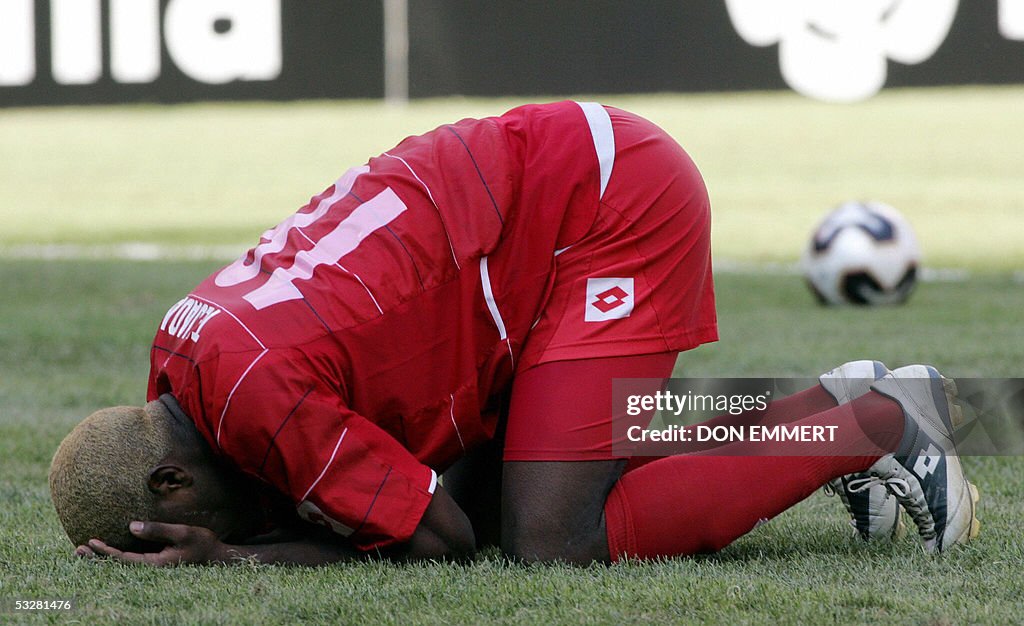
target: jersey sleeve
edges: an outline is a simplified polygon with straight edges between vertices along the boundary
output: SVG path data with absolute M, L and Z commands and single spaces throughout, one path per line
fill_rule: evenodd
M 221 450 L 245 472 L 260 478 L 290 498 L 295 504 L 299 516 L 349 538 L 355 546 L 365 551 L 407 541 L 418 526 L 437 484 L 436 472 L 414 458 L 396 439 L 365 418 L 348 409 L 322 381 L 299 374 L 295 359 L 267 359 L 266 366 L 253 368 L 239 386 L 224 413 L 218 433 Z

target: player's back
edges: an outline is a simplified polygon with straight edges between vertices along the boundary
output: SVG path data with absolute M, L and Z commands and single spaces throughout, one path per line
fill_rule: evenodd
M 244 405 L 247 381 L 261 379 L 258 369 L 281 363 L 270 351 L 304 363 L 308 376 L 336 392 L 344 404 L 384 428 L 425 461 L 448 462 L 464 447 L 493 433 L 493 417 L 479 418 L 491 395 L 511 382 L 517 355 L 544 301 L 556 250 L 571 244 L 589 229 L 597 203 L 598 171 L 588 128 L 579 106 L 572 102 L 518 108 L 501 117 L 461 121 L 406 140 L 345 175 L 292 216 L 264 233 L 259 244 L 233 263 L 210 277 L 169 312 L 155 338 L 150 395 L 172 390 L 209 438 L 231 410 L 283 412 L 298 399 L 282 397 L 280 407 Z M 439 417 L 461 429 L 456 439 L 431 427 Z

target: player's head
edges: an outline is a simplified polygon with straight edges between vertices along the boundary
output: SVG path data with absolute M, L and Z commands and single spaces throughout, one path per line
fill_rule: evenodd
M 176 416 L 159 400 L 142 407 L 112 407 L 95 412 L 74 428 L 65 438 L 54 455 L 49 474 L 51 496 L 62 525 L 74 545 L 81 545 L 95 537 L 117 548 L 135 551 L 151 549 L 129 533 L 128 526 L 132 520 L 151 520 L 205 526 L 224 536 L 237 529 L 245 516 L 241 490 L 236 475 L 216 459 L 191 422 L 183 416 Z

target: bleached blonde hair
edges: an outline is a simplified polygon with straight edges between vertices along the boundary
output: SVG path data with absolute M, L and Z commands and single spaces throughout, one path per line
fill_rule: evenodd
M 176 424 L 173 416 L 160 401 L 153 401 L 142 407 L 119 406 L 99 410 L 83 420 L 65 437 L 54 455 L 49 472 L 49 484 L 52 500 L 61 523 L 73 545 L 82 545 L 94 537 L 122 550 L 138 550 L 141 542 L 128 531 L 128 524 L 134 520 L 152 520 L 155 514 L 156 496 L 148 488 L 149 472 L 171 453 L 175 442 Z

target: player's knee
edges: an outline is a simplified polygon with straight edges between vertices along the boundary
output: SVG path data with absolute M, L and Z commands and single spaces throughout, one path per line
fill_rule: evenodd
M 503 551 L 508 557 L 529 562 L 547 562 L 558 561 L 581 564 L 608 560 L 608 546 L 603 512 L 607 493 L 617 479 L 624 461 L 600 462 L 507 462 L 503 469 L 501 543 Z
M 608 560 L 608 549 L 604 529 L 596 526 L 569 528 L 565 525 L 542 519 L 527 519 L 503 529 L 501 543 L 503 552 L 508 558 L 525 562 L 561 562 L 581 564 Z

